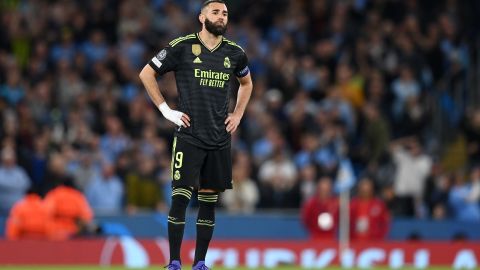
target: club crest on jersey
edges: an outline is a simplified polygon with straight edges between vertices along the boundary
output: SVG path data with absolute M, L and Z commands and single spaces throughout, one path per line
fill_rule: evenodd
M 194 63 L 202 63 L 201 59 L 198 57 L 201 53 L 201 48 L 200 44 L 192 44 L 192 52 L 196 57 L 193 62 Z
M 174 180 L 179 180 L 181 177 L 180 173 L 177 169 L 174 174 Z
M 225 57 L 224 62 L 224 67 L 226 68 L 230 68 L 231 66 L 230 59 L 227 57 Z

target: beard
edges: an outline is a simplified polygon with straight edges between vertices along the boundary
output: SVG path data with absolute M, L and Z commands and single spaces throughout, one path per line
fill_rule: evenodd
M 216 36 L 218 36 L 223 35 L 226 31 L 226 24 L 219 24 L 221 23 L 216 24 L 212 22 L 206 18 L 205 21 L 205 27 L 207 31 Z

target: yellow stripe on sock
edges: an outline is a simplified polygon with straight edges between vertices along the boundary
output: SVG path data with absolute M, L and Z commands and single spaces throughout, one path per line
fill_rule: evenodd
M 183 190 L 175 190 L 171 193 L 174 194 L 181 193 L 191 196 L 192 194 L 193 193 Z
M 183 225 L 186 223 L 184 222 L 176 222 L 169 220 L 168 221 L 168 222 L 174 224 L 179 225 Z
M 197 200 L 204 202 L 216 202 L 219 200 L 215 199 L 200 199 L 200 198 Z
M 179 191 L 175 192 L 175 190 L 172 194 L 172 197 L 176 195 L 181 195 L 187 197 L 189 199 L 191 198 L 191 194 L 186 193 L 186 192 Z
M 218 198 L 218 195 L 205 195 L 199 194 L 198 197 L 201 198 Z
M 196 224 L 198 225 L 202 225 L 214 227 L 216 225 L 214 224 L 201 223 L 197 222 Z
M 185 221 L 174 221 L 176 218 L 169 216 L 168 217 L 168 222 L 172 223 L 173 224 L 179 224 L 177 225 L 185 224 Z
M 192 194 L 192 191 L 188 189 L 180 188 L 175 188 L 174 191 L 184 191 L 190 194 Z

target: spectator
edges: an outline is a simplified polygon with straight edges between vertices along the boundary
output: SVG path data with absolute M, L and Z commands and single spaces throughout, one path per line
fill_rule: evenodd
M 396 135 L 401 137 L 408 136 L 418 136 L 422 134 L 427 125 L 428 115 L 427 110 L 421 102 L 420 97 L 409 97 L 406 102 L 403 114 L 401 118 L 397 124 L 395 129 Z
M 313 119 L 313 116 L 317 110 L 317 106 L 309 97 L 307 93 L 303 91 L 298 91 L 295 95 L 292 100 L 285 104 L 284 109 L 288 117 L 287 122 L 281 119 L 277 119 L 282 127 L 287 131 L 287 139 L 291 146 L 294 151 L 297 151 L 300 147 L 301 142 L 300 141 L 301 134 L 308 129 L 308 123 L 311 123 Z
M 355 172 L 373 174 L 387 196 L 394 215 L 425 216 L 421 206 L 422 194 L 432 216 L 456 215 L 447 205 L 451 187 L 447 172 L 434 176 L 426 190 L 417 163 L 395 159 L 391 165 L 380 153 L 391 137 L 417 136 L 423 152 L 419 157 L 410 160 L 437 160 L 447 155 L 445 164 L 474 166 L 480 162 L 479 124 L 476 57 L 478 50 L 474 37 L 478 36 L 478 23 L 473 23 L 479 11 L 476 1 L 441 1 L 436 4 L 411 1 L 304 1 L 286 0 L 281 6 L 274 1 L 235 1 L 234 12 L 255 5 L 256 9 L 239 20 L 233 16 L 226 37 L 236 39 L 249 53 L 249 64 L 254 80 L 254 92 L 239 130 L 235 134 L 235 149 L 245 151 L 253 161 L 252 176 L 271 157 L 276 147 L 289 151 L 286 161 L 294 157 L 296 171 L 312 163 L 320 175 L 336 173 L 341 149 L 352 149 L 346 155 L 352 161 Z M 164 142 L 169 140 L 174 125 L 157 118 L 157 110 L 144 102 L 136 68 L 157 44 L 163 44 L 172 37 L 194 32 L 197 24 L 184 19 L 186 13 L 198 13 L 199 1 L 65 1 L 26 0 L 8 2 L 0 12 L 5 26 L 0 44 L 0 149 L 8 144 L 16 154 L 18 166 L 24 168 L 35 184 L 47 191 L 71 173 L 81 189 L 88 184 L 83 179 L 98 167 L 102 158 L 118 166 L 117 173 L 126 184 L 136 153 L 140 151 L 163 163 L 169 163 Z M 298 207 L 301 185 L 296 178 L 295 184 L 284 191 L 293 202 L 288 207 Z M 171 100 L 177 97 L 172 77 L 164 76 L 161 80 L 166 90 L 166 97 Z M 168 165 L 156 171 L 161 177 L 163 187 L 169 183 Z M 365 111 L 365 103 L 378 109 L 378 119 Z M 261 193 L 259 207 L 266 207 L 264 203 L 273 193 Z M 451 139 L 460 128 L 464 133 L 454 143 Z M 304 134 L 315 136 L 315 141 L 304 142 Z M 268 207 L 286 207 L 275 200 Z M 77 150 L 85 154 L 80 162 Z M 59 162 L 57 152 L 61 152 L 63 162 Z M 87 156 L 94 158 L 85 163 Z
M 67 161 L 64 155 L 60 153 L 52 153 L 48 162 L 48 167 L 43 185 L 39 188 L 42 195 L 47 194 L 51 190 L 58 186 L 60 184 L 68 182 L 74 185 L 74 181 L 72 176 L 68 173 L 67 168 Z
M 356 124 L 355 113 L 354 115 L 353 107 L 347 100 L 343 98 L 341 90 L 337 87 L 331 87 L 327 93 L 327 97 L 320 102 L 321 112 L 327 114 L 334 120 L 338 120 L 345 123 L 348 133 L 352 133 L 355 132 Z
M 97 213 L 120 213 L 122 208 L 124 191 L 123 184 L 119 178 L 115 173 L 115 168 L 112 164 L 107 163 L 103 164 L 101 173 L 96 173 L 85 189 L 85 194 L 89 203 L 94 211 Z
M 76 50 L 75 45 L 73 42 L 73 36 L 71 32 L 67 30 L 66 30 L 62 33 L 61 38 L 61 42 L 52 45 L 51 49 L 50 50 L 50 57 L 52 61 L 56 63 L 60 60 L 64 60 L 65 61 L 69 64 L 73 63 L 74 57 L 76 53 Z
M 30 187 L 27 191 L 25 196 L 21 200 L 17 202 L 11 210 L 6 225 L 6 236 L 8 240 L 31 239 L 37 239 L 42 240 L 49 239 L 53 239 L 53 215 L 51 211 L 43 201 L 36 190 Z
M 126 194 L 127 212 L 132 214 L 137 212 L 140 210 L 147 210 L 166 211 L 166 205 L 162 189 L 161 183 L 156 172 L 156 165 L 153 159 L 144 155 L 140 155 L 137 160 L 136 168 L 126 175 Z
M 316 187 L 315 195 L 304 203 L 301 210 L 301 215 L 302 221 L 309 234 L 312 239 L 325 240 L 332 240 L 336 238 L 339 222 L 339 200 L 333 195 L 332 188 L 332 178 L 327 177 L 320 178 Z
M 453 211 L 453 215 L 455 219 L 462 221 L 480 221 L 480 210 L 478 188 L 478 183 L 480 176 L 480 169 L 476 168 L 471 172 L 470 179 L 475 182 L 469 183 L 465 181 L 465 177 L 462 173 L 458 173 L 455 175 L 454 184 L 450 191 L 449 196 L 449 205 Z
M 301 147 L 294 157 L 295 165 L 301 169 L 310 164 L 314 164 L 316 162 L 315 157 L 315 152 L 319 146 L 319 140 L 317 134 L 307 132 L 302 134 L 301 139 Z
M 449 174 L 445 173 L 440 165 L 441 164 L 434 164 L 432 167 L 431 173 L 426 182 L 426 186 L 424 192 L 424 199 L 427 208 L 431 215 L 435 219 L 442 219 L 448 217 L 448 200 L 449 194 L 451 187 L 451 180 Z
M 420 87 L 419 83 L 415 80 L 414 74 L 411 68 L 404 65 L 401 69 L 399 77 L 393 81 L 391 88 L 395 98 L 392 109 L 394 118 L 400 120 L 404 114 L 406 109 L 408 100 L 412 98 L 418 98 L 420 95 Z
M 446 204 L 438 204 L 434 206 L 431 215 L 433 220 L 443 220 L 447 218 L 448 216 L 448 211 L 446 206 L 444 205 Z
M 376 169 L 380 161 L 384 154 L 386 154 L 388 147 L 388 143 L 390 139 L 389 128 L 387 123 L 385 119 L 381 114 L 379 110 L 376 106 L 371 104 L 364 105 L 365 124 L 363 129 L 362 156 L 368 167 L 372 169 Z
M 125 56 L 131 68 L 140 69 L 143 63 L 142 60 L 143 60 L 146 48 L 144 43 L 140 41 L 133 31 L 128 31 L 130 32 L 126 32 L 119 43 L 119 51 L 120 55 Z
M 89 64 L 92 65 L 96 63 L 101 61 L 105 61 L 108 55 L 108 47 L 105 41 L 105 34 L 99 29 L 92 31 L 89 40 L 84 43 L 81 49 L 83 53 L 84 53 Z
M 466 119 L 464 120 L 463 127 L 467 145 L 467 150 L 469 159 L 472 164 L 480 163 L 480 109 L 477 109 L 467 115 Z
M 77 159 L 74 166 L 70 170 L 72 174 L 75 186 L 76 187 L 83 192 L 90 184 L 93 179 L 100 169 L 95 159 L 95 156 L 90 152 L 82 151 L 77 154 Z
M 114 162 L 117 158 L 120 153 L 127 149 L 129 143 L 129 139 L 124 132 L 122 125 L 120 121 L 117 117 L 113 116 L 107 116 L 105 120 L 106 132 L 107 133 L 100 138 L 100 147 L 103 158 L 104 159 L 110 162 Z
M 315 66 L 315 62 L 312 56 L 304 56 L 301 61 L 301 65 L 297 75 L 301 85 L 303 89 L 304 89 L 308 92 L 312 92 L 315 91 L 318 86 L 321 82 L 320 72 L 319 71 Z
M 351 240 L 381 240 L 385 239 L 388 233 L 390 224 L 390 215 L 386 206 L 383 201 L 375 197 L 373 181 L 369 177 L 365 177 L 358 182 L 358 191 L 357 196 L 352 199 L 350 203 L 350 213 L 351 235 Z
M 296 184 L 297 178 L 297 170 L 293 163 L 282 148 L 276 148 L 273 153 L 272 157 L 264 162 L 259 169 L 259 175 L 261 194 L 262 199 L 261 204 L 265 207 L 276 207 L 280 206 L 287 207 L 295 205 L 297 203 L 292 200 L 293 195 L 291 191 Z
M 471 190 L 467 199 L 468 201 L 473 202 L 480 202 L 480 166 L 477 166 L 472 169 L 470 176 L 471 184 Z
M 381 197 L 387 207 L 389 211 L 393 217 L 399 216 L 403 216 L 402 215 L 403 208 L 395 194 L 392 186 L 391 185 L 387 185 L 382 188 L 381 193 Z
M 7 78 L 8 78 L 6 83 L 2 85 L 0 85 L 0 97 L 5 98 L 8 103 L 12 105 L 15 105 L 19 103 L 25 95 L 25 90 L 20 78 L 20 71 L 16 69 L 12 70 L 10 70 L 7 76 Z
M 391 152 L 396 168 L 396 172 L 394 176 L 394 187 L 395 193 L 401 201 L 401 204 L 406 208 L 404 212 L 408 213 L 407 216 L 421 216 L 422 198 L 426 181 L 431 169 L 432 161 L 430 157 L 422 152 L 421 146 L 417 139 L 413 138 L 405 138 L 392 143 L 391 146 Z
M 30 157 L 27 168 L 28 168 L 31 175 L 32 184 L 36 187 L 39 188 L 44 185 L 46 180 L 45 178 L 47 170 L 48 162 L 48 141 L 49 137 L 44 135 L 40 135 L 34 142 L 34 147 L 33 152 Z
M 299 169 L 300 170 L 299 175 L 299 184 L 298 182 L 299 195 L 301 198 L 301 204 L 305 203 L 307 201 L 311 198 L 316 194 L 317 179 L 318 171 L 317 173 L 317 168 L 315 165 L 311 164 L 306 164 L 306 165 Z
M 342 151 L 346 150 L 345 149 L 345 140 L 343 124 L 339 122 L 333 123 L 327 123 L 324 128 L 320 136 L 320 144 L 319 148 L 316 152 L 315 159 L 316 157 L 316 162 L 319 166 L 321 174 L 329 175 L 333 176 L 336 172 L 341 158 Z
M 252 154 L 254 158 L 255 163 L 258 164 L 264 162 L 267 158 L 273 154 L 275 148 L 281 148 L 285 146 L 285 140 L 282 135 L 279 129 L 274 126 L 270 126 L 264 131 L 265 135 L 261 138 L 254 142 L 252 150 Z
M 363 86 L 364 82 L 362 77 L 354 73 L 352 67 L 346 63 L 340 63 L 336 69 L 336 86 L 339 90 L 341 95 L 345 100 L 349 102 L 352 107 L 358 110 L 362 108 L 365 100 Z
M 232 172 L 233 178 L 233 190 L 228 190 L 223 193 L 221 197 L 221 201 L 228 211 L 232 213 L 242 213 L 246 214 L 254 212 L 257 203 L 259 199 L 259 192 L 256 183 L 249 177 L 251 173 L 251 166 L 249 157 L 246 153 L 241 152 L 237 153 Z
M 126 177 L 132 169 L 133 163 L 133 159 L 130 152 L 121 152 L 118 157 L 115 164 L 115 170 L 120 179 L 124 184 L 126 180 Z
M 30 179 L 27 174 L 23 168 L 17 165 L 16 160 L 16 155 L 13 149 L 9 147 L 6 147 L 1 150 L 1 160 L 2 162 L 0 166 L 0 214 L 8 214 L 12 206 L 23 197 L 26 191 L 31 185 Z

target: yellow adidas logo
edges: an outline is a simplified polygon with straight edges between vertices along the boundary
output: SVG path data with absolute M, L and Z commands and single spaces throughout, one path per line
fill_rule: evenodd
M 201 59 L 198 57 L 196 57 L 193 62 L 194 63 L 202 63 Z

